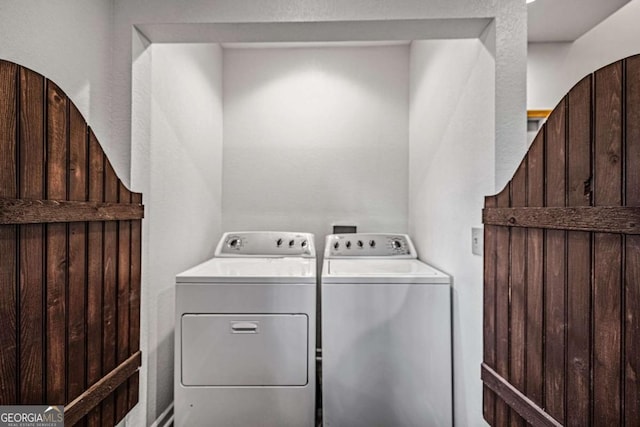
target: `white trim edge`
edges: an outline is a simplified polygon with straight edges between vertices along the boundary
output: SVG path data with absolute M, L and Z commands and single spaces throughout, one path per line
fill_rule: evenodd
M 168 427 L 173 425 L 173 418 L 174 420 L 173 411 L 174 406 L 173 401 L 158 417 L 151 425 L 150 427 Z

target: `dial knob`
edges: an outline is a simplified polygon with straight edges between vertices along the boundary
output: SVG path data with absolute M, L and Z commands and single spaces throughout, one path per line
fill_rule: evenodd
M 336 241 L 333 246 L 336 251 L 338 249 L 340 245 L 339 246 L 339 242 Z
M 402 243 L 398 240 L 393 240 L 392 243 L 392 247 L 395 249 L 400 249 L 402 247 Z
M 295 243 L 295 242 L 293 239 L 289 241 L 289 247 L 293 247 Z
M 358 240 L 357 243 L 358 247 L 362 248 L 363 246 L 363 242 L 360 240 Z
M 351 246 L 351 241 L 347 241 L 346 244 L 346 246 L 349 250 Z
M 301 243 L 302 248 L 306 248 L 308 245 L 308 244 L 307 240 L 303 240 Z
M 282 238 L 278 238 L 280 239 L 277 239 L 276 243 L 279 248 L 281 246 L 283 242 Z
M 372 248 L 373 248 L 377 245 L 376 244 L 375 240 L 370 240 L 369 242 L 369 246 Z
M 240 242 L 240 240 L 236 238 L 234 238 L 229 241 L 229 246 L 232 248 L 237 248 L 239 246 Z

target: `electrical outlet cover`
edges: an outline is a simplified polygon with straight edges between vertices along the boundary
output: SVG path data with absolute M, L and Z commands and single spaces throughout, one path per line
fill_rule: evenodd
M 483 255 L 483 227 L 472 227 L 472 253 L 476 255 Z

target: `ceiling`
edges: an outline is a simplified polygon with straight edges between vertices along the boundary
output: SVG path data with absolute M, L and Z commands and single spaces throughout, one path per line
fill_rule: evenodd
M 628 0 L 537 0 L 528 5 L 528 42 L 572 42 L 593 28 L 613 13 L 630 1 Z
M 301 34 L 295 39 L 300 42 L 341 42 L 345 40 L 356 42 L 404 41 L 417 39 L 463 38 L 476 37 L 484 30 L 490 19 L 432 19 L 426 20 L 331 22 L 306 23 L 238 24 L 140 24 L 135 26 L 153 42 L 200 42 L 207 41 L 229 43 L 226 47 L 241 47 L 248 42 L 255 46 L 255 41 L 286 42 L 291 41 L 291 31 L 297 31 Z M 583 35 L 628 3 L 631 0 L 536 0 L 527 5 L 528 15 L 528 42 L 571 42 Z M 247 37 L 247 31 L 256 33 Z

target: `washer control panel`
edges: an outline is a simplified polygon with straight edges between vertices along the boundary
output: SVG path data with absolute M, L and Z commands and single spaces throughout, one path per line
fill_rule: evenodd
M 325 258 L 378 257 L 401 258 L 416 258 L 417 256 L 413 245 L 408 235 L 404 234 L 357 233 L 352 234 L 335 234 L 327 236 L 326 241 L 325 254 Z
M 244 256 L 251 257 L 315 257 L 315 251 L 314 238 L 313 234 L 308 233 L 288 232 L 228 232 L 224 233 L 216 249 L 215 256 L 225 257 L 240 257 Z

